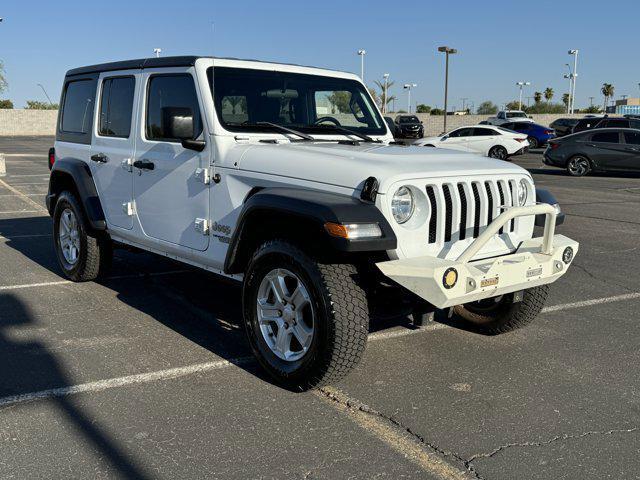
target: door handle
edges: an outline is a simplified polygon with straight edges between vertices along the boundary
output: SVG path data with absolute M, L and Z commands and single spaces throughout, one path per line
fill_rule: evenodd
M 133 166 L 142 170 L 154 170 L 155 166 L 155 164 L 148 160 L 144 159 L 142 160 L 137 160 L 133 162 Z
M 95 154 L 90 157 L 91 160 L 98 163 L 104 163 L 108 162 L 108 158 L 105 154 L 101 153 L 97 153 L 99 154 Z

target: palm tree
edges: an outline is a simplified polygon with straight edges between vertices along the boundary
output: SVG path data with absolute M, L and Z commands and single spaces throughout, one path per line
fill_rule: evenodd
M 384 107 L 397 98 L 389 95 L 389 89 L 396 83 L 393 81 L 388 81 L 386 85 L 386 90 L 384 82 L 376 80 L 375 83 L 377 87 L 378 87 L 380 91 L 380 95 L 379 96 L 381 106 L 385 112 L 387 110 Z
M 548 103 L 550 102 L 554 95 L 554 92 L 552 88 L 551 87 L 547 87 L 544 91 L 544 97 Z
M 8 84 L 4 75 L 4 66 L 2 62 L 0 60 L 0 93 L 4 92 L 8 86 Z
M 564 93 L 562 99 L 564 105 L 568 107 L 570 100 L 570 94 L 568 93 Z
M 534 101 L 537 105 L 538 104 L 541 102 L 542 97 L 542 93 L 537 91 L 534 94 Z
M 601 91 L 604 97 L 604 106 L 603 111 L 606 112 L 606 110 L 609 99 L 613 97 L 615 89 L 613 85 L 608 83 L 604 83 L 602 87 Z

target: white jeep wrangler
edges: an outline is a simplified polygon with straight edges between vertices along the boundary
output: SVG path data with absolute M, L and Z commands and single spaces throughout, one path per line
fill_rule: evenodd
M 75 281 L 93 280 L 109 266 L 113 243 L 125 244 L 179 260 L 242 282 L 243 319 L 250 345 L 261 364 L 282 385 L 299 391 L 340 379 L 358 363 L 365 348 L 369 323 L 368 301 L 381 285 L 404 292 L 415 304 L 449 310 L 484 333 L 500 333 L 530 322 L 542 309 L 550 284 L 565 273 L 579 247 L 575 241 L 554 233 L 560 207 L 548 193 L 536 190 L 528 172 L 514 165 L 465 153 L 396 145 L 383 118 L 361 81 L 353 74 L 299 66 L 215 58 L 177 57 L 135 60 L 84 67 L 68 71 L 64 82 L 55 145 L 49 156 L 51 174 L 47 205 L 53 220 L 54 241 L 59 263 L 66 276 Z M 533 238 L 534 223 L 545 227 L 542 238 Z

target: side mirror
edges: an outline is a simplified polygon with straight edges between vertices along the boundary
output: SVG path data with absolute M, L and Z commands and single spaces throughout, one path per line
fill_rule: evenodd
M 203 151 L 205 149 L 206 145 L 205 141 L 188 139 L 182 139 L 181 144 L 183 148 L 196 151 L 199 152 Z
M 194 123 L 193 110 L 187 107 L 165 107 L 161 109 L 161 127 L 164 137 L 166 138 L 182 140 L 189 139 L 193 139 L 194 133 Z
M 420 124 L 423 124 L 423 121 L 420 121 Z
M 440 141 L 444 141 L 448 139 L 449 137 L 448 135 L 444 135 L 443 138 L 442 136 Z

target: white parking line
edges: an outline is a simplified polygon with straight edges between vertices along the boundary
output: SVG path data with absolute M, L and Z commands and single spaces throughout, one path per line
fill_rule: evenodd
M 43 182 L 45 183 L 40 182 L 42 183 L 14 183 L 10 184 L 16 187 L 23 186 L 47 186 L 50 184 L 47 182 Z
M 547 307 L 543 308 L 542 313 L 547 313 L 565 310 L 609 303 L 636 299 L 640 299 L 640 292 L 635 292 L 633 293 L 623 294 L 619 295 L 588 300 Z
M 22 192 L 10 185 L 1 179 L 0 180 L 0 186 L 4 187 L 22 198 L 25 202 L 32 206 L 34 206 L 41 212 L 47 212 L 46 208 L 40 204 L 36 202 L 30 198 Z
M 10 214 L 29 213 L 41 213 L 41 210 L 18 210 L 16 211 L 0 211 L 0 214 Z
M 45 173 L 43 174 L 11 174 L 7 176 L 13 178 L 22 177 L 49 177 L 50 175 L 49 173 Z
M 53 235 L 49 233 L 50 234 L 32 234 L 18 235 L 14 235 L 6 236 L 0 235 L 0 240 L 9 240 L 16 239 L 29 238 L 50 237 Z

